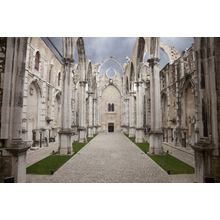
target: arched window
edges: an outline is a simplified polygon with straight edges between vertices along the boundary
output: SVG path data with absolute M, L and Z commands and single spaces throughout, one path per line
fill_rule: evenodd
M 39 70 L 40 58 L 40 54 L 38 50 L 35 55 L 35 69 L 38 70 Z
M 111 109 L 113 113 L 114 111 L 114 104 L 112 102 Z
M 111 105 L 112 104 L 108 103 L 108 112 L 111 112 Z
M 61 73 L 59 71 L 58 78 L 58 86 L 60 86 L 61 78 Z
M 108 103 L 108 112 L 114 112 L 114 104 L 112 103 Z

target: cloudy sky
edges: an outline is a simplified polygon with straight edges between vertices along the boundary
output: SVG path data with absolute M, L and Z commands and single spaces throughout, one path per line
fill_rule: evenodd
M 120 63 L 122 63 L 126 62 L 126 56 L 131 57 L 131 54 L 134 46 L 135 40 L 136 38 L 114 37 L 115 38 L 110 37 L 104 38 L 96 38 L 90 37 L 92 38 L 84 38 L 87 57 L 94 63 L 100 63 L 107 58 L 111 57 L 112 56 L 117 59 Z M 194 38 L 163 38 L 163 37 L 160 39 L 171 46 L 175 46 L 176 48 L 180 53 L 187 48 L 188 48 L 192 45 L 193 39 Z M 163 66 L 167 63 L 167 59 L 166 55 L 161 52 L 161 66 Z
M 126 60 L 126 56 L 131 57 L 131 54 L 134 46 L 135 40 L 137 38 L 125 37 L 90 37 L 86 38 L 87 37 L 84 38 L 86 54 L 88 58 L 93 62 L 91 63 L 101 63 L 106 59 L 112 56 L 118 60 L 122 64 L 127 61 Z M 192 45 L 193 39 L 192 37 L 186 38 L 188 37 L 161 37 L 161 40 L 170 45 L 171 46 L 175 46 L 176 48 L 180 53 L 187 48 L 188 48 Z M 161 66 L 163 66 L 167 63 L 167 59 L 166 55 L 162 52 L 161 53 Z M 51 39 L 61 50 L 60 39 L 60 38 L 51 38 Z

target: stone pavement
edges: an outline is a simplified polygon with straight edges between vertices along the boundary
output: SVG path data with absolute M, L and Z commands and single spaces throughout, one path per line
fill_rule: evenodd
M 171 177 L 151 159 L 146 155 L 124 135 L 120 133 L 102 133 L 98 135 L 83 148 L 80 152 L 75 155 L 66 163 L 53 175 L 27 175 L 27 182 L 62 182 L 66 183 L 70 182 L 83 183 L 89 182 L 90 183 L 98 182 L 109 183 L 142 183 L 149 182 L 156 183 L 163 182 L 167 183 L 175 180 L 175 177 Z

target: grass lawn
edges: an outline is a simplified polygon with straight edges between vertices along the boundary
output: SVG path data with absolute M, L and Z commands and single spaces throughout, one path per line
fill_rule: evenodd
M 74 154 L 78 153 L 88 142 L 84 143 L 74 142 L 73 145 L 73 150 Z
M 73 143 L 73 150 L 74 154 L 70 155 L 64 155 L 54 154 L 47 157 L 41 160 L 30 166 L 26 169 L 27 174 L 32 174 L 47 175 L 51 175 L 56 171 L 73 156 L 81 150 L 86 144 L 94 138 L 87 138 L 87 142 L 83 143 L 79 143 L 77 142 Z
M 169 154 L 159 155 L 153 155 L 148 153 L 149 149 L 149 143 L 137 143 L 135 142 L 135 138 L 129 138 L 127 134 L 126 136 L 134 143 L 145 153 L 153 160 L 162 168 L 169 174 L 193 174 L 194 172 L 194 168 L 180 160 L 176 158 Z
M 135 142 L 135 138 L 133 137 L 128 137 L 128 135 L 125 135 L 134 143 L 145 153 L 147 153 L 149 150 L 149 143 L 145 142 L 147 143 L 137 143 Z
M 84 143 L 74 142 L 73 145 L 72 144 L 74 154 L 78 153 L 82 148 L 92 140 L 96 135 L 94 135 L 94 137 L 90 138 L 88 136 L 87 140 L 88 141 Z
M 36 174 L 47 175 L 51 175 L 57 170 L 66 162 L 72 157 L 69 155 L 51 155 L 43 159 L 28 167 L 26 171 L 27 171 L 27 174 Z
M 162 168 L 169 174 L 193 174 L 194 172 L 194 168 L 180 160 L 176 158 L 169 154 L 159 155 L 154 155 L 148 154 L 148 156 L 152 159 Z

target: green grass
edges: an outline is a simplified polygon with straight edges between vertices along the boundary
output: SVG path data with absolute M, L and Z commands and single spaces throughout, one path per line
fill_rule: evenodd
M 47 175 L 51 175 L 56 171 L 64 164 L 73 156 L 81 150 L 86 144 L 94 138 L 87 138 L 87 142 L 83 143 L 76 142 L 72 144 L 74 153 L 71 155 L 64 155 L 54 154 L 47 157 L 41 160 L 30 166 L 26 169 L 27 174 L 32 174 Z
M 169 174 L 193 174 L 194 172 L 194 168 L 180 160 L 176 158 L 169 154 L 157 155 L 153 155 L 148 153 L 149 149 L 149 143 L 137 143 L 135 142 L 135 138 L 131 138 L 127 136 L 129 135 L 124 134 L 134 143 L 145 153 L 153 160 L 163 169 Z
M 47 175 L 51 175 L 57 170 L 66 162 L 72 157 L 69 155 L 51 155 L 39 161 L 32 165 L 27 168 L 27 174 L 36 174 Z
M 84 143 L 74 142 L 73 145 L 73 150 L 74 154 L 78 153 L 88 142 Z
M 149 143 L 145 142 L 147 143 L 137 143 L 135 142 L 135 138 L 133 137 L 129 137 L 129 136 L 125 134 L 130 140 L 134 143 L 145 153 L 147 153 L 149 150 Z
M 153 160 L 162 168 L 169 174 L 193 174 L 194 172 L 194 168 L 180 160 L 176 158 L 169 154 L 159 155 L 154 155 L 148 154 L 149 157 Z

